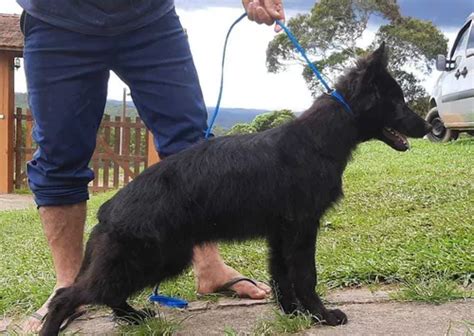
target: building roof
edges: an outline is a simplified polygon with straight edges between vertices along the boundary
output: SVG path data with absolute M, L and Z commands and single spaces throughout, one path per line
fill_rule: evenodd
M 24 42 L 24 38 L 22 33 L 20 29 L 20 16 L 16 14 L 4 14 L 0 13 L 0 52 L 5 50 L 10 51 L 23 51 Z

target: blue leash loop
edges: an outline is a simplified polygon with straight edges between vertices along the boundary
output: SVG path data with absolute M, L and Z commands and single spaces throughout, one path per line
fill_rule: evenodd
M 220 86 L 218 98 L 213 115 L 212 116 L 211 120 L 205 135 L 205 139 L 208 139 L 210 135 L 219 111 L 223 92 L 224 80 L 224 72 L 226 52 L 229 37 L 234 27 L 243 19 L 248 15 L 244 13 L 231 25 L 227 33 L 225 40 L 223 51 L 221 66 L 221 73 Z
M 294 46 L 304 58 L 310 68 L 324 87 L 327 92 L 325 93 L 332 97 L 343 106 L 346 111 L 351 114 L 354 114 L 350 107 L 341 94 L 336 90 L 331 88 L 324 79 L 317 68 L 309 59 L 303 47 L 299 43 L 297 39 L 283 22 L 276 20 L 276 23 L 283 29 Z M 224 72 L 225 60 L 227 45 L 230 34 L 233 29 L 241 20 L 248 15 L 244 13 L 231 25 L 227 33 L 224 46 L 221 67 L 221 77 L 219 93 L 217 103 L 204 138 L 208 139 L 211 134 L 211 131 L 219 112 L 222 97 L 224 82 Z

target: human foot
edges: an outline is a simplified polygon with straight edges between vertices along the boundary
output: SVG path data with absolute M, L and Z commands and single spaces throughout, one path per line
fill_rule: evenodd
M 50 302 L 60 287 L 53 289 L 53 292 L 44 303 L 38 310 L 27 317 L 21 326 L 21 334 L 35 334 L 39 332 L 42 326 L 45 315 L 48 313 L 48 306 Z M 61 326 L 61 330 L 65 328 L 70 323 L 75 319 L 81 316 L 85 313 L 85 307 L 80 307 L 76 312 L 69 317 Z
M 26 318 L 26 319 L 22 324 L 21 329 L 23 333 L 27 334 L 38 333 L 43 323 L 43 317 L 47 314 L 48 310 L 48 306 L 51 300 L 56 293 L 57 289 L 55 288 L 53 292 L 39 309 L 35 312 Z
M 196 272 L 197 278 L 197 292 L 202 295 L 215 293 L 224 290 L 229 290 L 235 293 L 239 298 L 263 299 L 269 296 L 271 292 L 271 288 L 264 283 L 256 281 L 250 281 L 233 268 L 222 263 L 222 264 L 211 266 Z

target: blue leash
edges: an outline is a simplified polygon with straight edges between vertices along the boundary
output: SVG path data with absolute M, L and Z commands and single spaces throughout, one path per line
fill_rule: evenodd
M 247 15 L 248 14 L 244 13 L 231 25 L 227 33 L 225 40 L 222 58 L 221 68 L 221 72 L 220 87 L 218 98 L 213 115 L 212 116 L 210 123 L 205 135 L 205 139 L 208 139 L 211 133 L 211 131 L 217 117 L 219 110 L 223 92 L 224 80 L 224 71 L 226 52 L 228 40 L 232 30 L 239 22 L 247 16 Z
M 276 20 L 276 22 L 285 32 L 290 40 L 303 57 L 313 72 L 326 90 L 327 94 L 331 96 L 342 105 L 347 112 L 352 114 L 353 112 L 348 104 L 343 97 L 337 90 L 330 88 L 330 87 L 321 75 L 321 74 L 317 68 L 309 59 L 303 47 L 299 43 L 295 36 L 291 32 L 288 28 L 282 21 Z
M 290 40 L 303 57 L 313 72 L 324 87 L 327 92 L 325 92 L 341 104 L 348 113 L 354 114 L 350 107 L 341 94 L 336 90 L 331 88 L 324 79 L 317 68 L 309 59 L 303 47 L 299 43 L 297 39 L 283 22 L 276 20 L 276 22 L 285 32 Z M 241 20 L 248 15 L 244 13 L 232 24 L 227 33 L 224 46 L 221 68 L 221 77 L 219 93 L 217 103 L 204 138 L 208 139 L 220 109 L 220 105 L 222 97 L 224 82 L 224 68 L 227 45 L 230 34 L 233 29 Z

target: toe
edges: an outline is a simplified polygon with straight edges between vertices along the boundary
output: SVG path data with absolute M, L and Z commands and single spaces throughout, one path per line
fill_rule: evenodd
M 252 299 L 264 299 L 267 295 L 266 291 L 259 287 L 249 282 L 244 282 L 242 281 L 232 286 L 232 289 L 236 292 L 239 297 L 248 297 Z
M 269 295 L 270 293 L 271 295 L 272 290 L 270 286 L 265 283 L 261 282 L 257 282 L 257 287 L 265 292 L 265 294 Z

